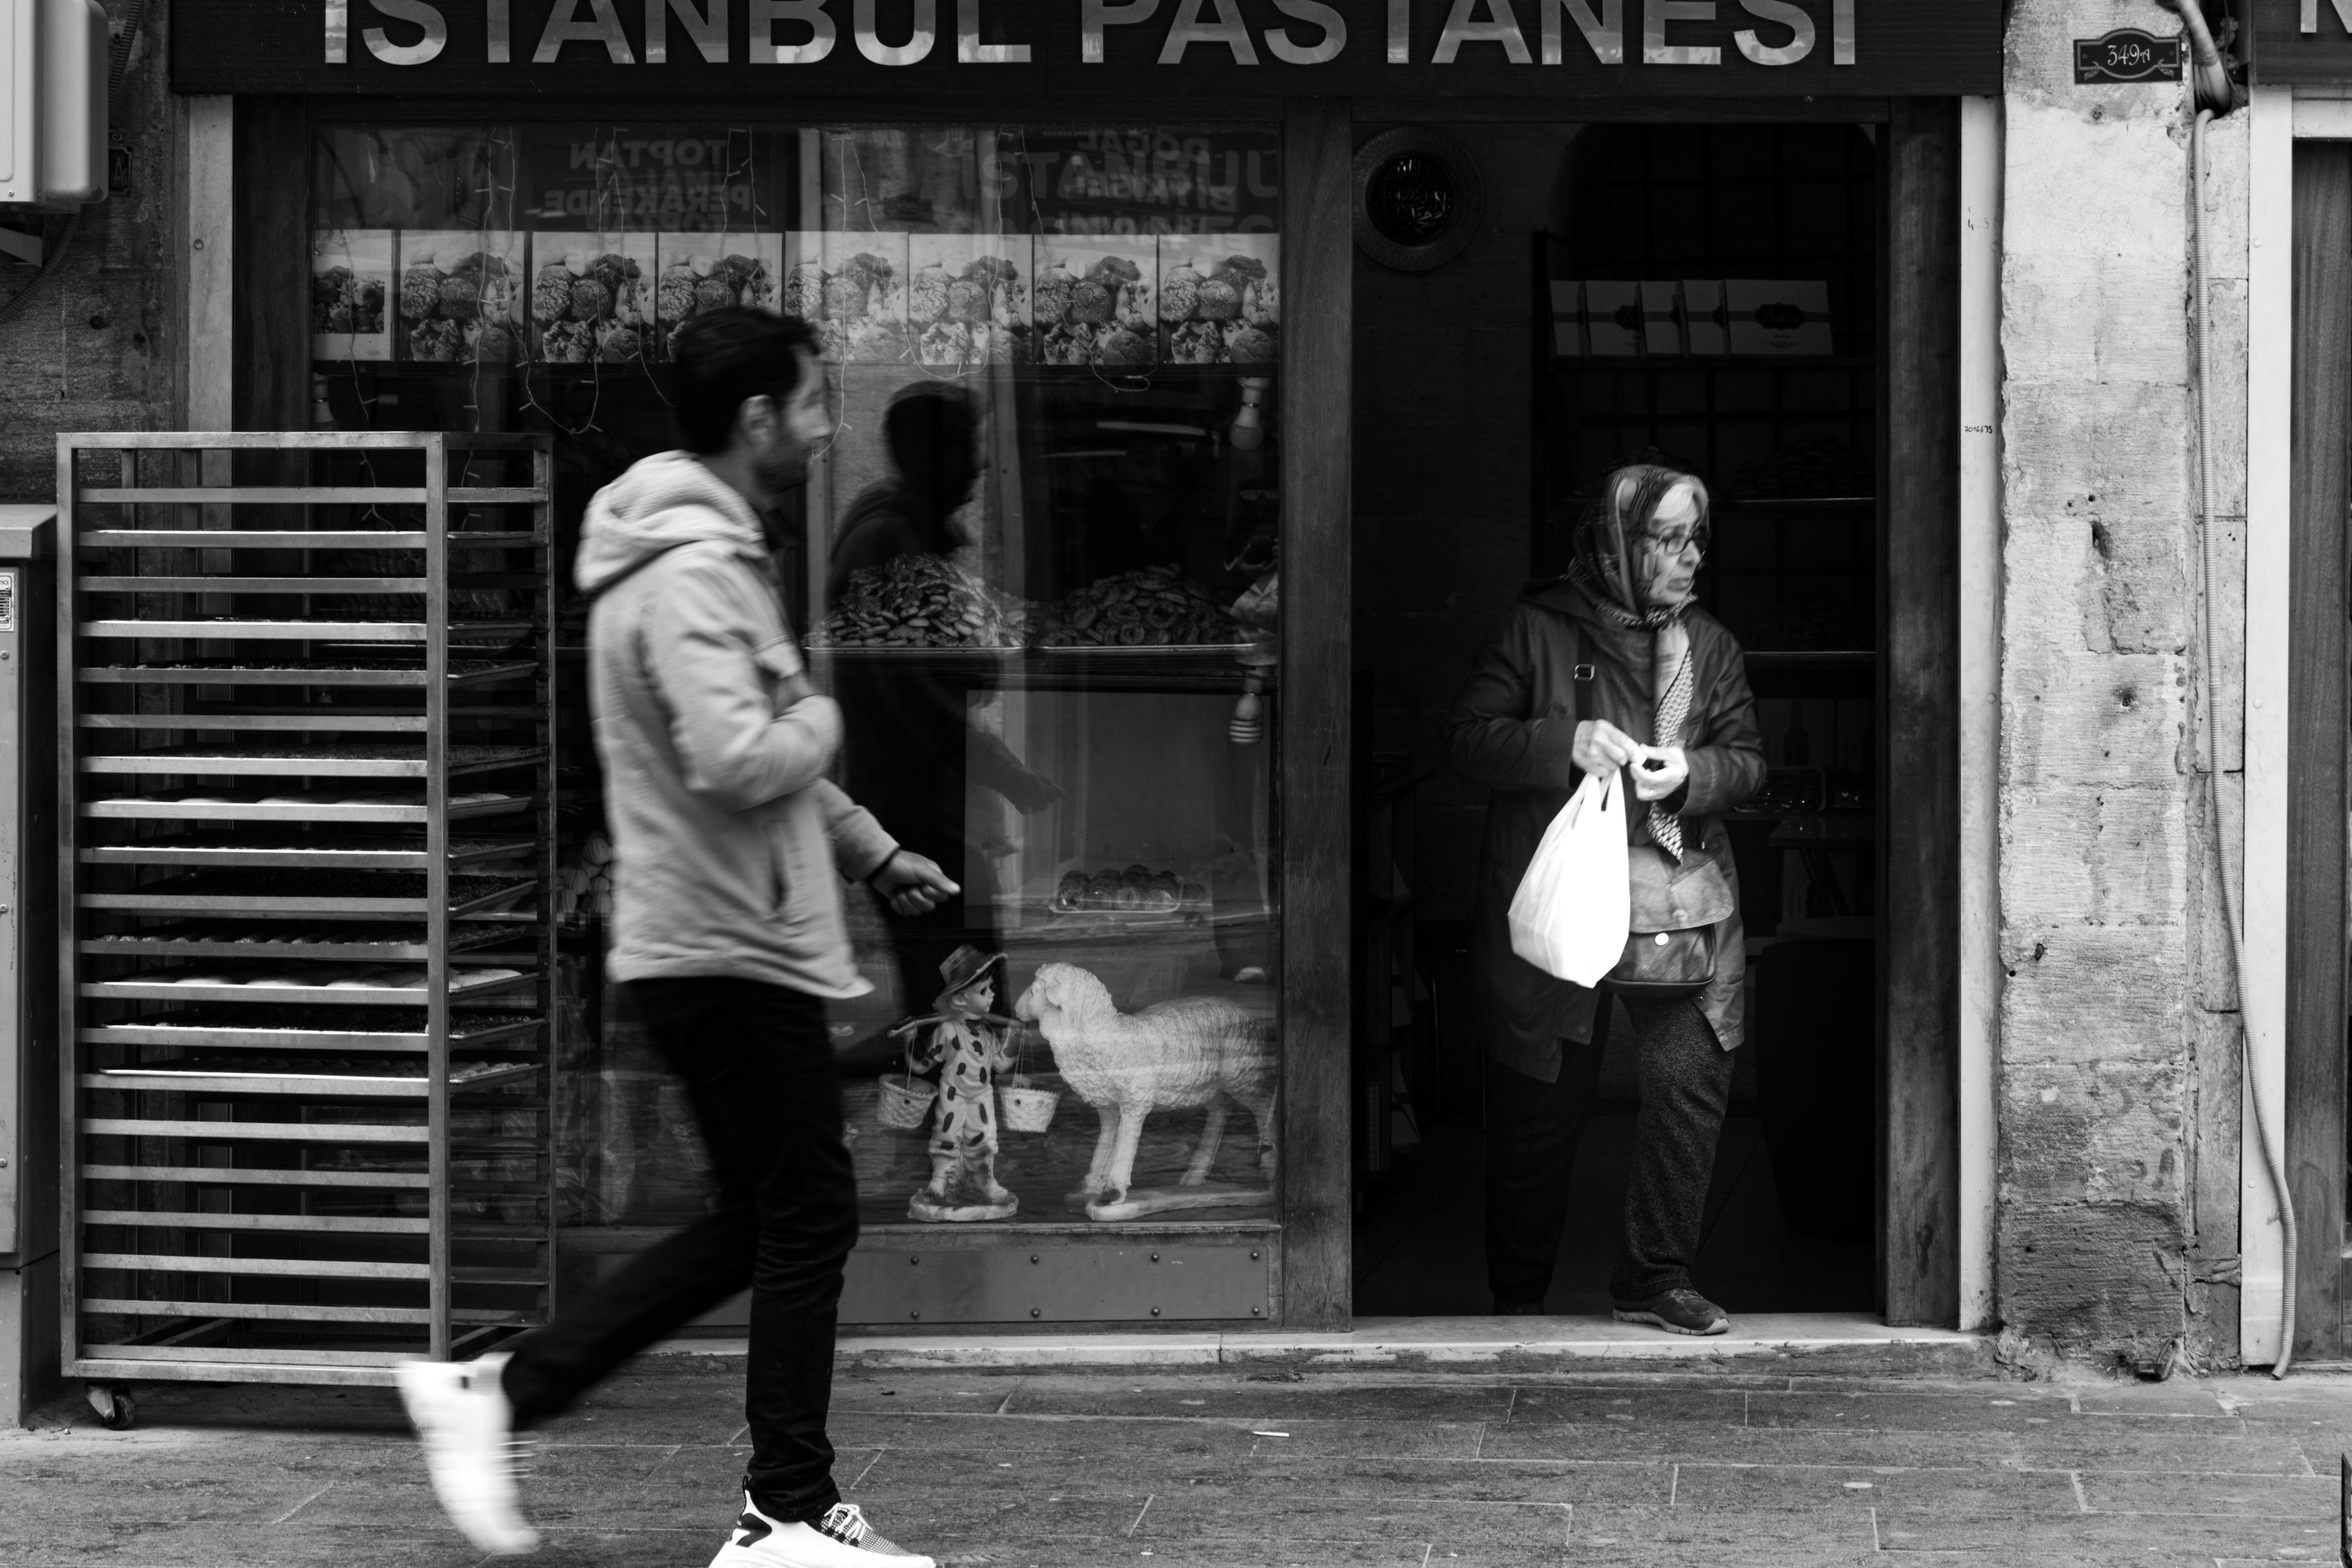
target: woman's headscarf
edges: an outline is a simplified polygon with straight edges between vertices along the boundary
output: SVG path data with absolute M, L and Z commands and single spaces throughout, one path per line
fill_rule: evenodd
M 1625 626 L 1656 628 L 1680 618 L 1688 602 L 1664 606 L 1646 605 L 1640 597 L 1641 546 L 1654 530 L 1654 518 L 1661 502 L 1677 487 L 1688 487 L 1696 510 L 1696 530 L 1704 537 L 1708 526 L 1709 500 L 1705 484 L 1695 476 L 1654 464 L 1632 464 L 1614 470 L 1604 481 L 1601 499 L 1590 509 L 1577 531 L 1569 577 L 1582 588 L 1605 615 Z

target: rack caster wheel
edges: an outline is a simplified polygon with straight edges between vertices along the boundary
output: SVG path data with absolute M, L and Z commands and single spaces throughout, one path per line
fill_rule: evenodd
M 123 1384 L 93 1383 L 87 1385 L 86 1396 L 103 1426 L 110 1430 L 129 1430 L 136 1420 L 136 1405 L 129 1387 Z

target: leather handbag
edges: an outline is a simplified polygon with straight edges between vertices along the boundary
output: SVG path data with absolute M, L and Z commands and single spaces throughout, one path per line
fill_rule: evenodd
M 1737 904 L 1729 882 L 1716 859 L 1689 855 L 1679 865 L 1660 847 L 1644 844 L 1628 847 L 1630 912 L 1627 942 L 1619 963 L 1601 981 L 1595 989 L 1635 1000 L 1664 1002 L 1696 999 L 1703 994 L 1716 974 L 1718 947 Z

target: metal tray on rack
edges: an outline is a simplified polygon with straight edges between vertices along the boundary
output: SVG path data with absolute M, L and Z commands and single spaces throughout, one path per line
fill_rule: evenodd
M 317 1028 L 246 1023 L 145 1019 L 133 1022 L 86 1026 L 79 1032 L 84 1043 L 99 1044 L 254 1048 L 296 1051 L 422 1053 L 429 1049 L 430 1037 L 421 1026 L 408 1027 L 409 1020 L 388 1017 L 370 1027 Z M 543 1018 L 506 1014 L 467 1015 L 452 1013 L 451 1045 L 470 1049 L 499 1046 L 511 1049 L 521 1037 L 538 1033 L 546 1024 Z
M 429 862 L 421 842 L 413 847 L 384 847 L 383 840 L 269 845 L 217 842 L 219 835 L 194 835 L 131 845 L 85 847 L 77 852 L 81 864 L 203 867 L 222 866 L 341 868 L 423 869 Z M 488 863 L 529 855 L 536 846 L 529 839 L 470 839 L 451 842 L 446 858 L 452 867 Z
M 224 617 L 167 620 L 101 619 L 81 622 L 76 627 L 77 635 L 87 637 L 146 639 L 182 638 L 222 641 L 287 640 L 317 643 L 422 643 L 429 639 L 430 628 L 425 622 L 352 620 L 257 620 Z M 522 637 L 533 629 L 528 621 L 451 621 L 446 627 L 450 637 Z
M 425 1073 L 345 1072 L 291 1069 L 253 1070 L 202 1060 L 189 1065 L 169 1062 L 107 1068 L 80 1075 L 82 1087 L 96 1089 L 267 1095 L 308 1093 L 350 1098 L 423 1098 L 431 1091 Z M 541 1070 L 538 1063 L 486 1061 L 453 1064 L 448 1080 L 452 1089 L 476 1089 L 519 1083 L 535 1077 Z
M 424 686 L 427 676 L 422 659 L 382 658 L 365 662 L 352 659 L 271 663 L 221 659 L 83 667 L 75 677 L 82 684 L 179 684 L 274 686 Z M 446 681 L 452 687 L 537 676 L 540 668 L 531 661 L 509 659 L 448 659 Z
M 301 918 L 357 919 L 429 912 L 424 894 L 388 895 L 184 891 L 169 890 L 185 879 L 175 878 L 153 889 L 124 893 L 84 893 L 77 896 L 78 908 L 132 913 L 236 914 L 265 919 Z M 463 898 L 454 895 L 448 911 L 452 917 L 497 911 L 534 892 L 540 884 L 536 876 L 499 879 L 505 885 L 495 888 L 467 888 Z M 468 884 L 488 879 L 467 877 Z
M 186 801 L 128 797 L 90 802 L 77 808 L 82 817 L 126 820 L 155 820 L 371 824 L 423 824 L 428 820 L 428 808 L 423 803 L 369 805 L 315 804 L 286 805 L 222 799 Z M 537 796 L 509 795 L 494 799 L 449 805 L 446 816 L 453 821 L 506 815 L 537 806 Z
M 251 960 L 422 960 L 430 955 L 426 927 L 418 923 L 397 922 L 318 933 L 262 923 L 195 920 L 141 931 L 79 941 L 79 952 L 95 957 L 191 957 Z M 512 941 L 511 936 L 493 924 L 467 922 L 450 930 L 449 951 L 453 955 Z
M 84 755 L 79 763 L 84 773 L 115 774 L 424 778 L 431 772 L 422 739 L 413 742 L 344 742 L 300 752 L 290 744 L 231 748 L 194 743 L 128 752 Z M 446 747 L 445 773 L 451 775 L 530 765 L 544 755 L 543 749 L 457 744 Z
M 205 970 L 184 980 L 165 980 L 150 974 L 80 984 L 77 994 L 90 1000 L 168 1000 L 377 1005 L 415 1005 L 429 992 L 428 983 L 384 984 L 330 983 L 268 984 L 269 975 L 246 984 L 225 978 L 220 984 L 203 984 Z M 451 996 L 485 996 L 534 984 L 541 977 L 537 971 L 508 971 L 502 967 L 493 977 L 469 978 L 466 970 L 454 970 L 447 993 Z

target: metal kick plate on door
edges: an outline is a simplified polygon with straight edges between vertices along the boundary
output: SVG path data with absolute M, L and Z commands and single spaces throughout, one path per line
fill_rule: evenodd
M 849 1257 L 840 1321 L 860 1324 L 1116 1321 L 1146 1323 L 1213 1320 L 1266 1322 L 1271 1315 L 1271 1247 L 1261 1240 L 1245 1245 L 1104 1246 L 1009 1246 L 981 1250 L 931 1250 L 919 1246 L 859 1247 Z

